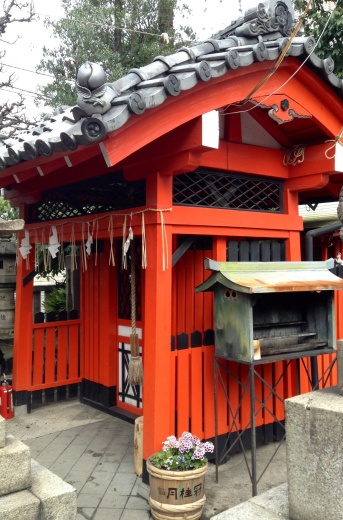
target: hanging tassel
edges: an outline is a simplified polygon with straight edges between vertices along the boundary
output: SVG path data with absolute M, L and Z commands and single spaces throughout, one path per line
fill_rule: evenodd
M 141 357 L 139 354 L 139 347 L 138 336 L 136 332 L 136 278 L 135 274 L 136 268 L 136 257 L 135 253 L 134 240 L 131 240 L 130 249 L 131 247 L 131 318 L 132 332 L 130 336 L 130 346 L 131 354 L 128 369 L 128 381 L 130 385 L 138 385 L 142 386 L 144 380 L 143 367 Z
M 77 269 L 76 249 L 75 230 L 74 223 L 72 223 L 71 232 L 70 244 L 71 246 L 71 271 L 73 271 Z
M 139 353 L 139 345 L 138 336 L 136 333 L 130 335 L 130 346 L 131 354 L 128 369 L 128 381 L 130 385 L 137 385 L 142 386 L 144 379 L 143 368 L 140 354 Z
M 162 211 L 160 211 L 161 224 L 162 242 L 162 268 L 164 272 L 167 268 L 168 270 L 168 241 L 166 229 L 164 220 L 164 216 Z
M 125 215 L 123 224 L 123 228 L 122 247 L 122 269 L 127 269 L 127 260 L 126 255 L 127 251 L 126 244 L 126 230 L 127 216 Z
M 85 231 L 85 223 L 82 223 L 82 229 L 81 248 L 81 260 L 82 268 L 83 272 L 87 271 L 87 257 L 86 250 Z
M 47 271 L 48 269 L 48 251 L 45 238 L 45 227 L 43 227 L 41 236 L 42 252 L 43 259 L 44 271 Z
M 95 222 L 93 222 L 93 234 L 95 228 L 95 265 L 97 265 L 98 253 L 98 240 L 99 222 L 97 218 Z
M 39 255 L 39 244 L 38 233 L 37 229 L 34 230 L 35 240 L 35 258 L 34 262 L 35 266 L 35 272 L 39 272 L 39 266 L 40 262 Z
M 64 240 L 64 227 L 62 224 L 61 229 L 61 234 L 60 239 L 61 243 L 61 247 L 59 251 L 59 270 L 61 271 L 65 270 L 65 259 Z
M 146 269 L 147 267 L 147 259 L 146 240 L 146 235 L 145 222 L 144 213 L 142 213 L 142 258 L 142 269 Z
M 113 247 L 114 237 L 113 220 L 113 216 L 111 215 L 109 220 L 109 224 L 108 229 L 110 241 L 110 248 L 109 265 L 115 266 L 115 259 Z

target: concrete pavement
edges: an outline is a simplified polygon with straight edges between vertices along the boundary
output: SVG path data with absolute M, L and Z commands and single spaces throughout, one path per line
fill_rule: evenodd
M 134 473 L 133 448 L 133 425 L 81 403 L 76 400 L 47 405 L 34 409 L 31 414 L 20 414 L 6 422 L 8 432 L 28 445 L 35 460 L 75 487 L 78 494 L 78 520 L 146 520 L 151 518 L 149 504 L 137 493 L 142 480 Z M 206 493 L 207 499 L 202 520 L 208 520 L 213 516 L 251 498 L 251 485 L 243 454 L 233 456 L 226 464 L 219 468 L 219 483 L 215 483 L 215 466 L 211 464 L 206 479 Z M 285 446 L 283 443 L 258 485 L 258 492 L 262 493 L 286 481 Z M 258 449 L 258 469 L 265 467 L 275 449 L 275 443 Z

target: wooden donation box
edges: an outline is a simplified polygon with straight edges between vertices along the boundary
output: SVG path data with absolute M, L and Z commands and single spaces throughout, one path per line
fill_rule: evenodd
M 326 353 L 336 350 L 334 291 L 343 288 L 343 280 L 330 271 L 334 266 L 334 259 L 323 262 L 217 262 L 206 258 L 204 267 L 213 271 L 210 277 L 201 285 L 195 288 L 196 292 L 212 290 L 214 294 L 214 318 L 215 356 L 226 359 L 249 362 L 267 357 L 293 357 Z

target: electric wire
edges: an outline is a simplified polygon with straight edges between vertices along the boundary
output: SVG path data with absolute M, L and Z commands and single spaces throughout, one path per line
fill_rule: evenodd
M 147 31 L 142 31 L 134 29 L 130 29 L 125 27 L 120 27 L 110 24 L 92 22 L 88 20 L 75 17 L 77 16 L 67 18 L 62 16 L 52 16 L 48 14 L 39 13 L 35 13 L 35 15 L 40 16 L 47 18 L 54 19 L 57 21 L 63 20 L 67 20 L 75 22 L 81 22 L 91 26 L 117 30 L 146 35 L 155 36 L 159 38 L 162 35 L 159 33 L 155 33 Z M 28 11 L 21 10 L 24 12 L 28 13 Z
M 311 5 L 313 0 L 308 0 L 306 7 L 290 36 L 287 43 L 273 66 L 267 76 L 260 81 L 251 91 L 248 95 L 243 101 L 242 104 L 246 104 L 250 100 L 254 93 L 258 91 L 275 73 L 280 66 L 286 55 L 294 39 L 298 33 L 303 23 L 307 13 Z
M 264 102 L 276 93 L 290 81 L 291 81 L 307 62 L 312 54 L 315 50 L 323 36 L 340 0 L 337 0 L 334 8 L 331 12 L 325 25 L 321 33 L 312 50 L 294 73 L 280 86 L 262 100 L 249 108 L 227 113 L 226 110 L 231 106 L 241 106 L 248 101 L 249 101 L 248 96 L 239 105 L 234 103 L 228 105 L 219 111 L 225 116 L 235 114 L 246 113 L 255 109 L 264 104 Z M 34 97 L 43 97 L 49 101 L 49 97 L 16 87 L 11 87 L 20 91 L 25 92 Z M 52 75 L 31 71 L 23 68 L 7 65 L 6 66 L 33 73 L 51 77 L 55 77 Z M 302 24 L 307 11 L 313 0 L 308 0 L 308 3 L 300 19 Z M 262 86 L 261 82 L 255 86 L 249 95 L 250 97 Z M 291 41 L 299 30 L 299 22 L 289 39 Z M 266 82 L 277 69 L 274 64 L 272 73 L 267 76 L 263 84 Z M 137 32 L 143 34 L 148 34 L 156 36 L 161 36 L 154 33 L 151 33 L 131 30 L 133 32 Z M 277 61 L 280 65 L 284 55 L 281 60 L 281 54 Z M 90 22 L 91 25 L 97 26 L 102 24 L 98 24 Z M 109 28 L 115 28 L 114 26 L 106 25 Z M 46 16 L 41 13 L 36 13 L 37 15 Z M 63 19 L 63 17 L 53 17 L 57 19 Z M 117 28 L 121 30 L 128 30 L 124 28 Z M 53 18 L 49 14 L 47 17 Z M 287 47 L 288 50 L 290 44 Z M 285 56 L 286 52 L 283 53 Z M 7 90 L 3 88 L 2 90 Z
M 5 90 L 11 92 L 15 93 L 13 94 L 18 94 L 18 92 L 13 92 L 13 90 L 17 90 L 21 92 L 24 92 L 35 97 L 43 97 L 47 99 L 50 99 L 46 96 L 44 96 L 40 94 L 38 94 L 32 91 L 17 87 L 11 86 L 10 89 L 7 89 L 3 88 L 0 90 Z
M 280 90 L 290 82 L 298 73 L 303 67 L 310 58 L 314 52 L 320 42 L 335 11 L 340 0 L 337 0 L 334 8 L 331 12 L 326 23 L 313 48 L 308 55 L 292 75 L 282 84 L 262 100 L 256 103 L 251 108 L 234 111 L 230 111 L 228 114 L 226 111 L 230 106 L 241 106 L 241 104 L 232 103 L 220 110 L 221 114 L 226 116 L 236 114 L 247 113 L 259 107 L 264 105 L 265 101 L 266 101 Z
M 4 63 L 2 63 L 1 66 L 6 66 L 4 67 L 12 68 L 39 75 L 47 76 L 48 77 L 54 77 L 53 75 L 39 72 L 28 69 L 22 67 L 11 65 Z

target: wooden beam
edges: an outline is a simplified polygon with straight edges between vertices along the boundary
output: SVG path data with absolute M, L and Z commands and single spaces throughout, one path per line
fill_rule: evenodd
M 195 170 L 200 165 L 202 156 L 200 152 L 185 151 L 176 155 L 163 158 L 153 158 L 152 160 L 123 168 L 124 176 L 127 180 L 132 181 L 141 179 L 146 177 L 153 171 L 159 171 L 161 175 L 167 176 L 171 176 Z
M 323 173 L 323 174 L 335 172 L 335 158 L 332 154 L 327 156 L 326 153 L 332 144 L 333 143 L 324 143 L 314 146 L 305 147 L 304 150 L 303 161 L 289 166 L 289 178 L 305 177 L 304 176 Z
M 173 253 L 172 258 L 172 267 L 174 267 L 177 263 L 193 244 L 196 238 L 196 237 L 191 235 L 185 238 L 185 239 L 180 245 L 177 250 Z
M 108 172 L 103 160 L 102 156 L 99 154 L 89 159 L 86 163 L 80 163 L 69 169 L 63 158 L 60 170 L 53 171 L 53 174 L 42 177 L 37 172 L 36 176 L 24 181 L 19 184 L 12 184 L 5 192 L 5 196 L 13 205 L 17 205 L 23 202 L 27 203 L 31 202 L 31 198 L 35 202 L 39 193 L 43 191 L 89 179 Z M 50 166 L 50 163 L 45 166 Z
M 285 179 L 288 178 L 288 167 L 283 165 L 284 151 L 249 145 L 220 141 L 219 145 L 219 149 L 201 149 L 197 147 L 197 150 L 183 151 L 173 156 L 159 157 L 153 154 L 151 159 L 146 159 L 142 163 L 132 164 L 127 160 L 123 163 L 119 164 L 118 167 L 123 167 L 125 178 L 129 180 L 137 180 L 145 177 L 152 171 L 159 171 L 163 175 L 176 175 L 187 172 L 192 171 L 198 167 L 205 167 L 241 173 L 262 175 L 262 176 Z M 269 167 L 273 163 L 273 168 Z M 149 157 L 148 153 L 145 157 Z
M 173 233 L 185 234 L 186 230 L 191 229 L 192 234 L 198 235 L 202 234 L 206 235 L 227 233 L 229 229 L 235 228 L 252 232 L 256 229 L 287 231 L 292 230 L 303 230 L 303 219 L 297 215 L 289 215 L 277 213 L 272 211 L 259 212 L 223 209 L 201 208 L 195 208 L 183 206 L 173 206 L 172 212 L 165 214 L 165 222 L 169 224 L 173 224 Z
M 272 149 L 250 145 L 227 142 L 221 141 L 219 150 L 208 151 L 207 153 L 202 155 L 201 166 L 222 169 L 229 171 L 251 174 L 256 174 L 268 177 L 279 178 L 284 179 L 288 177 L 288 168 L 283 165 L 284 152 L 282 150 Z
M 330 179 L 329 175 L 318 174 L 314 174 L 314 175 L 290 179 L 285 182 L 285 189 L 292 191 L 303 192 L 301 191 L 315 190 L 320 189 L 328 185 Z

